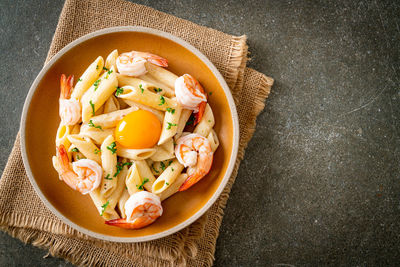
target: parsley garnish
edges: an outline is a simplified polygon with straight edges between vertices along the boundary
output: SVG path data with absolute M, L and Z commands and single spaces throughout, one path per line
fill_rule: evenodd
M 166 167 L 164 163 L 162 162 L 160 162 L 161 169 L 164 171 Z
M 100 69 L 99 68 L 98 64 L 97 66 L 96 64 L 96 70 Z
M 117 170 L 115 174 L 114 173 L 114 177 L 115 177 L 120 173 L 124 166 L 129 166 L 133 164 L 132 162 L 125 162 L 127 163 L 118 162 L 116 166 Z
M 95 81 L 93 85 L 94 85 L 94 91 L 96 91 L 97 90 L 99 85 L 101 81 L 101 79 L 99 79 Z
M 92 116 L 96 115 L 95 114 L 95 106 L 92 101 L 91 99 L 89 102 L 91 106 L 92 110 Z
M 114 153 L 115 155 L 116 150 L 117 151 L 116 147 L 116 143 L 114 142 L 112 142 L 108 147 L 107 145 L 107 149 L 111 151 L 113 155 Z
M 151 165 L 152 169 L 157 173 L 159 173 L 159 171 L 154 168 L 154 165 Z
M 157 93 L 162 91 L 162 89 L 160 88 L 154 88 L 154 91 Z
M 140 88 L 142 95 L 144 91 L 144 87 L 143 89 L 142 84 L 139 84 L 139 90 Z
M 145 184 L 150 181 L 149 180 L 148 178 L 145 178 L 142 183 L 141 185 L 136 185 L 139 190 L 143 190 L 143 188 L 144 184 Z
M 212 95 L 212 92 L 209 92 L 209 95 Z
M 83 80 L 80 78 L 79 77 L 78 82 L 81 82 Z
M 99 125 L 96 126 L 92 121 L 93 120 L 89 120 L 89 124 L 88 122 L 89 127 L 92 127 L 97 128 L 103 131 L 102 127 Z
M 178 125 L 174 123 L 166 122 L 168 123 L 167 130 L 171 129 L 172 126 L 176 126 Z
M 209 123 L 211 123 L 211 120 L 208 120 Z
M 76 155 L 76 157 L 79 161 L 81 159 L 79 155 Z
M 170 168 L 172 169 L 173 172 L 174 170 L 174 168 Z
M 116 89 L 117 87 L 115 95 L 118 96 L 123 93 L 124 89 L 122 87 L 118 87 L 117 85 Z
M 187 122 L 186 121 L 186 125 L 188 125 L 188 126 L 193 124 L 195 119 L 193 115 L 194 114 L 190 115 L 190 116 Z
M 113 70 L 109 70 L 107 73 L 107 76 L 106 74 L 105 79 L 108 79 L 109 75 L 113 72 Z
M 102 210 L 101 214 L 99 215 L 102 216 L 103 216 L 103 214 L 109 204 L 109 201 L 108 201 L 103 205 L 101 206 Z
M 161 103 L 157 105 L 161 106 L 161 105 L 165 104 L 165 98 L 162 96 L 160 96 L 160 99 Z
M 109 69 L 105 67 L 103 67 L 103 70 L 108 71 Z
M 75 147 L 75 149 L 74 147 L 71 151 L 75 152 L 79 152 L 79 149 Z
M 173 161 L 171 159 L 168 164 L 169 167 Z
M 98 148 L 95 148 L 94 153 L 97 154 L 102 150 L 96 149 Z
M 172 113 L 170 114 L 174 114 L 175 113 L 175 109 L 173 109 L 169 107 L 166 109 L 166 111 Z
M 108 175 L 103 179 L 110 180 L 114 179 L 111 177 L 110 178 L 110 174 L 106 174 Z
M 165 183 L 168 187 L 169 183 L 168 182 Z

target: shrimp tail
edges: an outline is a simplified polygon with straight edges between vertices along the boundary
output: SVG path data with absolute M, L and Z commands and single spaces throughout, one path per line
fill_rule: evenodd
M 62 74 L 60 80 L 61 93 L 60 98 L 63 99 L 69 99 L 71 95 L 73 86 L 74 78 L 74 76 L 72 75 L 68 76 L 68 79 L 65 74 Z
M 195 119 L 194 124 L 194 126 L 198 124 L 201 120 L 205 111 L 206 106 L 207 102 L 201 102 L 199 105 L 199 109 L 197 113 L 194 114 Z
M 139 229 L 152 223 L 153 221 L 148 219 L 144 217 L 141 217 L 136 219 L 132 222 L 128 222 L 125 218 L 123 219 L 117 219 L 105 221 L 105 224 L 122 228 L 127 229 Z
M 168 63 L 167 59 L 161 57 L 156 55 L 153 56 L 146 59 L 148 60 L 148 61 L 153 64 L 157 65 L 161 67 L 168 67 Z
M 57 158 L 59 162 L 61 170 L 63 170 L 63 171 L 69 168 L 69 158 L 66 150 L 63 144 L 61 144 L 61 145 L 57 147 Z

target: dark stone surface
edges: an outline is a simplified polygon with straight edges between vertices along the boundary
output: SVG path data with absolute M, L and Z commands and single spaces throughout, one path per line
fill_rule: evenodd
M 235 35 L 247 34 L 252 58 L 250 66 L 273 77 L 276 81 L 266 107 L 259 117 L 256 132 L 248 148 L 227 206 L 217 245 L 215 266 L 299 266 L 304 265 L 395 266 L 400 264 L 400 240 L 399 125 L 400 105 L 399 78 L 400 4 L 393 1 L 249 1 L 244 5 L 239 1 L 137 1 L 165 12 Z M 17 131 L 24 99 L 33 80 L 42 66 L 64 1 L 2 1 L 0 3 L 1 44 L 0 111 L 0 167 L 3 171 Z M 62 259 L 42 258 L 47 252 L 20 242 L 2 233 L 0 237 L 0 266 L 71 266 Z

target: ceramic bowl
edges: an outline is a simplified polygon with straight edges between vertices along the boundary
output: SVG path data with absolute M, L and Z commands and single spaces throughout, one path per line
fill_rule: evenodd
M 101 30 L 84 36 L 67 45 L 46 64 L 33 83 L 26 99 L 21 120 L 21 139 L 22 155 L 28 177 L 35 190 L 47 207 L 64 222 L 79 231 L 93 237 L 105 240 L 119 242 L 138 242 L 156 239 L 172 234 L 191 224 L 209 209 L 222 192 L 232 172 L 237 154 L 239 135 L 238 117 L 233 99 L 227 84 L 215 66 L 198 50 L 183 40 L 165 32 L 143 27 L 115 27 Z M 58 114 L 59 80 L 62 73 L 79 77 L 90 63 L 100 55 L 104 58 L 114 49 L 118 49 L 119 53 L 134 50 L 151 52 L 168 59 L 169 65 L 168 69 L 180 76 L 185 73 L 191 74 L 199 80 L 208 92 L 213 91 L 208 100 L 214 113 L 216 123 L 215 128 L 221 143 L 215 154 L 212 168 L 209 174 L 189 190 L 178 193 L 163 202 L 164 213 L 156 222 L 140 230 L 128 230 L 106 225 L 88 195 L 83 195 L 71 189 L 63 182 L 58 179 L 57 173 L 53 168 L 51 159 L 55 152 L 55 141 L 56 131 L 60 120 Z

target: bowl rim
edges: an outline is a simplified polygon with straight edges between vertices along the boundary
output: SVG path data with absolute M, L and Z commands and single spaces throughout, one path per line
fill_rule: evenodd
M 239 140 L 239 124 L 236 106 L 229 88 L 221 74 L 210 60 L 196 48 L 184 40 L 169 33 L 151 28 L 139 26 L 118 26 L 102 29 L 85 35 L 71 42 L 64 47 L 46 63 L 35 79 L 30 88 L 25 101 L 23 108 L 20 126 L 21 132 L 21 149 L 23 162 L 29 179 L 36 192 L 49 210 L 65 223 L 76 230 L 89 236 L 106 241 L 129 243 L 149 241 L 161 238 L 172 234 L 190 225 L 206 212 L 219 197 L 226 185 L 233 171 L 238 152 Z M 32 99 L 40 82 L 51 67 L 69 50 L 83 42 L 95 37 L 116 32 L 137 32 L 150 34 L 162 37 L 170 40 L 184 47 L 194 54 L 202 61 L 203 61 L 216 77 L 224 92 L 230 109 L 232 113 L 233 127 L 233 140 L 232 151 L 228 166 L 221 182 L 214 194 L 205 205 L 189 218 L 181 223 L 167 230 L 154 234 L 138 237 L 118 237 L 97 233 L 83 227 L 71 221 L 57 210 L 46 198 L 37 184 L 30 167 L 26 149 L 26 126 L 27 114 L 31 104 Z

